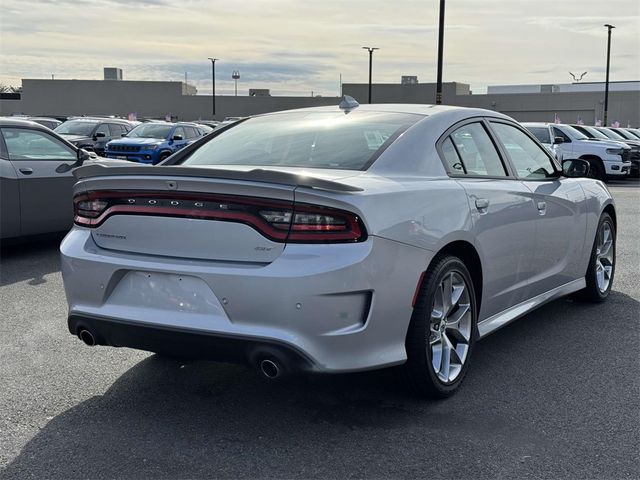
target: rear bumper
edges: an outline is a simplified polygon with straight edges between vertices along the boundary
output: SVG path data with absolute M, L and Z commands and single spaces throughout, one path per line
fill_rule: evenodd
M 237 337 L 209 332 L 154 325 L 148 325 L 134 322 L 105 318 L 72 315 L 68 319 L 68 327 L 71 334 L 76 335 L 83 329 L 88 330 L 94 337 L 97 345 L 117 347 L 128 347 L 173 356 L 244 364 L 254 366 L 264 359 L 275 359 L 288 373 L 312 370 L 312 362 L 304 353 L 289 345 L 266 339 L 253 339 L 245 337 Z
M 91 322 L 105 330 L 103 343 L 155 351 L 170 349 L 187 350 L 193 342 L 198 344 L 198 357 L 217 358 L 219 345 L 233 345 L 240 339 L 245 346 L 239 347 L 239 361 L 250 361 L 262 345 L 274 345 L 305 358 L 304 369 L 323 372 L 359 371 L 403 363 L 406 359 L 405 338 L 412 311 L 412 301 L 417 283 L 433 254 L 426 250 L 372 236 L 363 243 L 319 245 L 287 245 L 282 254 L 271 263 L 222 262 L 135 254 L 102 249 L 95 243 L 89 230 L 76 226 L 67 236 L 61 246 L 63 278 L 69 306 L 69 323 L 72 333 L 76 335 L 78 322 Z M 235 360 L 227 355 L 237 347 L 221 348 L 221 360 Z M 153 343 L 145 338 L 140 332 L 151 332 Z

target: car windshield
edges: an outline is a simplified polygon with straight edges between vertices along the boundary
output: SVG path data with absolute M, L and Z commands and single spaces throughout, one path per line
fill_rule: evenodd
M 604 139 L 608 139 L 608 137 L 601 132 L 595 128 L 590 126 L 581 126 L 581 129 L 585 130 L 593 138 Z
M 359 170 L 364 169 L 398 136 L 410 126 L 420 120 L 424 116 L 411 114 L 378 112 L 352 112 L 346 114 L 342 112 L 301 112 L 271 115 L 249 119 L 219 134 L 203 145 L 182 162 L 186 165 L 255 165 Z
M 561 125 L 563 126 L 559 127 L 561 131 L 562 131 L 569 136 L 575 139 L 580 140 L 586 140 L 590 139 L 586 135 L 575 128 L 571 126 L 567 125 Z
M 616 140 L 626 140 L 622 136 L 611 130 L 603 127 L 604 128 L 599 129 L 602 133 L 608 137 L 608 138 Z
M 636 138 L 630 133 L 621 129 L 618 129 L 613 131 L 622 137 L 629 140 L 636 140 Z
M 127 137 L 142 138 L 146 138 L 163 139 L 167 138 L 169 134 L 173 127 L 173 125 L 169 124 L 145 123 L 147 124 L 142 124 L 136 127 L 132 130 L 126 135 Z
M 89 136 L 93 131 L 97 124 L 98 123 L 93 122 L 79 121 L 67 121 L 55 128 L 55 132 L 59 134 L 70 135 L 78 135 Z

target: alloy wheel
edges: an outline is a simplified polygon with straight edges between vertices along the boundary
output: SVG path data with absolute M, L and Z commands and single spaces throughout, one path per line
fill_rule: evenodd
M 611 282 L 614 263 L 614 256 L 613 235 L 611 225 L 605 221 L 600 226 L 597 237 L 596 258 L 596 280 L 599 291 L 603 293 L 607 291 Z
M 458 377 L 468 356 L 472 330 L 472 314 L 470 298 L 470 290 L 463 276 L 455 270 L 446 274 L 435 291 L 430 321 L 428 348 L 430 350 L 431 366 L 437 377 L 442 383 L 451 383 Z

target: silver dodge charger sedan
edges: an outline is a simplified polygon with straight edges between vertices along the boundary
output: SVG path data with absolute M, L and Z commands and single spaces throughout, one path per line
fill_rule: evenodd
M 455 392 L 466 374 L 476 341 L 552 299 L 571 294 L 594 303 L 606 300 L 611 289 L 615 266 L 616 211 L 610 194 L 602 182 L 587 178 L 588 163 L 573 159 L 560 164 L 527 130 L 509 117 L 492 111 L 429 105 L 362 105 L 346 97 L 339 106 L 304 109 L 256 116 L 225 127 L 192 144 L 159 166 L 83 166 L 76 170 L 77 183 L 74 188 L 75 225 L 61 245 L 63 275 L 69 307 L 68 330 L 88 344 L 130 347 L 159 353 L 247 363 L 271 378 L 290 372 L 352 372 L 398 365 L 409 386 L 420 395 L 442 397 Z

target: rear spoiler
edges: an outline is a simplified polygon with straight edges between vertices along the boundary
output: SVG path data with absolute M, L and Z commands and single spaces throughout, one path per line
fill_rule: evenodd
M 341 192 L 357 192 L 364 190 L 361 188 L 315 177 L 274 170 L 260 169 L 255 169 L 247 171 L 178 166 L 159 166 L 143 165 L 121 166 L 110 166 L 95 164 L 80 167 L 74 170 L 74 175 L 78 180 L 96 177 L 131 175 L 182 177 L 197 177 L 249 181 L 307 187 L 317 189 Z

